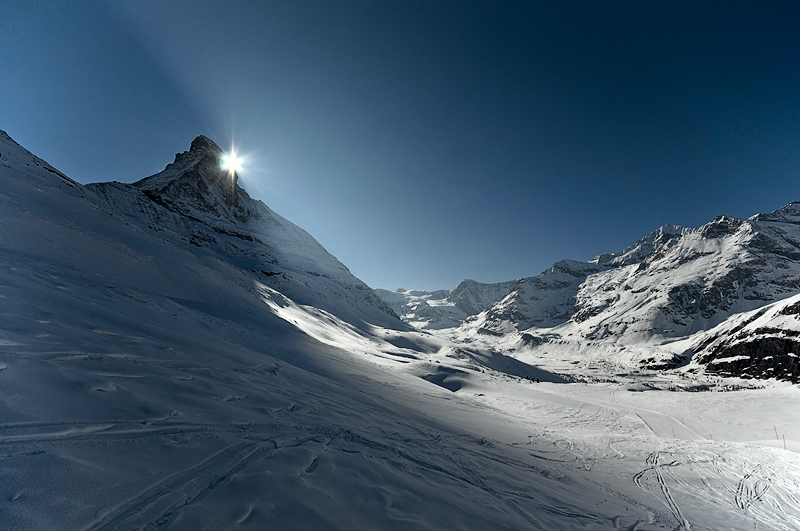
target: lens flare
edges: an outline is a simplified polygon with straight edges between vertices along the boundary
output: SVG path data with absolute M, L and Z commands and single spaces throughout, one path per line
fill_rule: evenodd
M 235 152 L 232 151 L 230 154 L 225 154 L 221 160 L 221 164 L 222 168 L 231 172 L 236 172 L 241 171 L 242 167 L 242 159 L 236 156 Z

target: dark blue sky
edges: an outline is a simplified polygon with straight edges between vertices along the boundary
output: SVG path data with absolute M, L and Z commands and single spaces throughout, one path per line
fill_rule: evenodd
M 371 287 L 452 288 L 465 277 L 490 282 L 534 275 L 561 258 L 586 260 L 599 253 L 618 251 L 666 222 L 695 227 L 720 214 L 742 217 L 775 209 L 800 196 L 800 2 L 654 2 L 360 1 L 236 2 L 135 0 L 65 2 L 3 1 L 0 5 L 0 129 L 78 181 L 136 180 L 161 170 L 200 133 L 228 147 L 233 137 L 246 162 L 241 181 L 251 194 L 308 231 Z

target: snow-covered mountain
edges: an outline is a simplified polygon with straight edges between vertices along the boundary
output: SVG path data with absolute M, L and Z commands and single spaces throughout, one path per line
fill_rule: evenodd
M 478 333 L 501 336 L 505 333 L 535 326 L 545 328 L 552 327 L 569 320 L 579 309 L 576 305 L 576 296 L 580 288 L 590 275 L 604 271 L 606 267 L 590 263 L 585 263 L 569 260 L 564 260 L 555 264 L 538 276 L 519 279 L 506 296 L 491 305 L 470 323 L 470 328 L 477 329 Z
M 316 306 L 361 328 L 369 324 L 405 329 L 390 309 L 362 282 L 306 232 L 274 212 L 260 201 L 255 201 L 237 184 L 238 176 L 222 169 L 219 162 L 223 154 L 222 150 L 208 138 L 201 136 L 192 141 L 190 150 L 176 155 L 175 161 L 161 172 L 130 185 L 116 182 L 89 184 L 84 189 L 99 198 L 125 221 L 158 238 L 194 246 L 209 256 L 214 256 L 246 272 L 253 280 L 276 290 L 300 304 Z
M 713 327 L 736 315 L 794 295 L 800 290 L 800 203 L 794 202 L 770 214 L 760 214 L 746 220 L 720 216 L 702 227 L 690 229 L 667 225 L 648 235 L 622 252 L 602 255 L 588 262 L 561 261 L 537 276 L 519 280 L 507 295 L 464 323 L 454 337 L 476 340 L 487 335 L 510 349 L 553 349 L 557 344 L 592 345 L 595 350 L 605 348 L 610 360 L 616 351 L 630 347 L 621 367 L 649 366 L 665 368 L 684 363 L 691 352 L 659 351 L 659 347 Z
M 439 290 L 432 292 L 399 288 L 396 292 L 383 289 L 375 289 L 375 293 L 385 303 L 405 322 L 421 330 L 447 328 L 459 326 L 468 315 L 448 301 L 449 290 Z
M 482 284 L 467 279 L 452 291 L 427 292 L 407 290 L 375 291 L 405 322 L 420 329 L 439 330 L 439 334 L 463 342 L 476 342 L 515 351 L 560 351 L 566 348 L 601 352 L 607 364 L 623 371 L 642 367 L 665 369 L 688 363 L 693 349 L 675 350 L 680 340 L 708 330 L 743 312 L 749 312 L 800 292 L 800 203 L 794 202 L 774 212 L 757 215 L 745 220 L 722 216 L 695 230 L 667 224 L 620 252 L 600 255 L 587 262 L 562 260 L 536 276 L 498 284 Z M 750 377 L 768 377 L 765 371 L 748 369 L 742 361 L 726 374 Z M 775 372 L 778 378 L 797 379 L 798 372 Z M 698 360 L 711 360 L 706 354 Z
M 737 393 L 678 393 L 660 390 L 668 385 L 694 385 L 692 372 L 628 376 L 614 382 L 575 384 L 502 351 L 506 340 L 521 341 L 519 333 L 476 336 L 494 343 L 454 342 L 441 335 L 411 330 L 309 235 L 236 187 L 236 177 L 218 169 L 219 148 L 201 136 L 163 172 L 133 184 L 78 184 L 0 133 L 0 459 L 0 529 L 64 529 L 635 529 L 646 531 L 673 529 L 797 529 L 800 521 L 797 450 L 796 387 L 784 383 Z M 429 296 L 467 314 L 509 295 L 516 282 L 502 289 L 477 284 Z M 605 263 L 565 265 L 537 284 L 555 294 L 581 288 L 577 279 L 625 268 Z M 723 375 L 709 375 L 708 388 L 728 388 Z
M 483 326 L 496 328 L 511 322 L 517 330 L 532 327 L 549 328 L 568 323 L 584 338 L 629 337 L 639 340 L 683 336 L 714 326 L 735 313 L 750 310 L 796 293 L 800 288 L 800 203 L 792 203 L 778 211 L 744 220 L 721 216 L 696 230 L 666 226 L 652 233 L 621 253 L 599 256 L 588 263 L 560 262 L 537 277 L 522 280 L 514 293 L 487 309 L 481 320 Z
M 482 311 L 507 294 L 515 284 L 514 282 L 482 283 L 470 279 L 462 281 L 454 290 L 438 290 L 433 292 L 399 289 L 393 292 L 385 289 L 375 289 L 376 294 L 404 321 L 419 329 L 440 329 L 460 326 L 465 319 Z

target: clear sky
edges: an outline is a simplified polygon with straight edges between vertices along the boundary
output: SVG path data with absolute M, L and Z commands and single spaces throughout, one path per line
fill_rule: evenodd
M 309 232 L 371 287 L 433 289 L 452 288 L 465 277 L 491 283 L 534 275 L 561 258 L 586 260 L 600 253 L 618 251 L 665 223 L 698 226 L 721 214 L 743 217 L 777 208 L 800 197 L 800 2 L 558 1 L 549 2 L 397 0 L 323 1 L 0 0 L 0 127 L 21 144 L 80 182 L 111 180 L 131 182 L 160 171 L 200 133 L 227 147 L 234 141 L 245 160 L 240 182 L 256 197 Z

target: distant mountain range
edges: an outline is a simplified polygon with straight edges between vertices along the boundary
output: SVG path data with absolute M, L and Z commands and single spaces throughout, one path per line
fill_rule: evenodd
M 507 294 L 514 287 L 515 281 L 489 284 L 465 279 L 454 290 L 440 290 L 432 292 L 400 289 L 394 292 L 383 289 L 375 289 L 376 294 L 398 315 L 405 321 L 419 329 L 440 329 L 458 326 L 471 316 L 477 315 Z
M 703 348 L 686 346 L 682 340 L 712 329 L 743 312 L 756 310 L 800 292 L 800 203 L 793 202 L 773 212 L 742 220 L 721 215 L 698 229 L 664 225 L 621 252 L 601 255 L 587 262 L 563 260 L 536 276 L 492 285 L 466 281 L 450 292 L 376 291 L 405 321 L 420 328 L 437 329 L 454 328 L 449 335 L 460 340 L 499 344 L 519 354 L 552 351 L 570 345 L 588 349 L 589 344 L 626 369 L 664 369 L 689 364 L 695 351 L 702 354 L 693 359 L 709 372 L 719 372 L 724 365 L 727 374 L 758 378 L 798 379 L 798 373 L 792 355 L 800 349 L 795 339 L 795 319 L 780 319 L 768 327 L 786 340 L 770 343 L 770 353 L 783 370 L 769 372 L 757 356 L 748 361 L 740 357 L 735 364 L 709 363 L 712 358 Z M 719 326 L 717 344 L 725 343 L 724 330 L 736 327 Z M 458 305 L 460 300 L 469 300 L 470 304 Z

